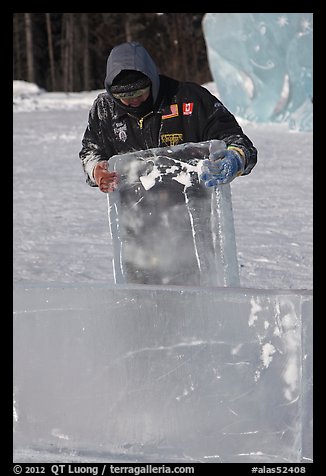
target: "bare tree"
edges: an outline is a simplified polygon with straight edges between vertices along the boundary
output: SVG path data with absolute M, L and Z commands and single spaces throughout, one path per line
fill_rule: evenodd
M 51 84 L 52 90 L 56 90 L 55 68 L 54 61 L 53 44 L 52 39 L 52 35 L 51 22 L 50 13 L 45 13 L 46 22 L 47 30 L 48 45 L 49 57 L 50 64 L 51 80 Z
M 63 24 L 62 50 L 63 90 L 66 91 L 73 91 L 73 42 L 74 34 L 73 13 L 64 13 L 62 18 Z
M 20 78 L 24 77 L 23 76 L 22 69 L 22 62 L 20 44 L 20 24 L 18 14 L 15 14 L 13 18 L 13 38 L 14 42 L 13 47 L 13 52 L 14 56 L 13 60 L 13 77 Z
M 125 15 L 124 22 L 125 36 L 125 40 L 126 42 L 130 42 L 133 40 L 132 29 L 132 18 L 130 17 L 130 13 L 126 13 Z
M 28 81 L 34 83 L 35 81 L 34 67 L 33 54 L 32 28 L 31 16 L 30 13 L 26 13 L 24 14 L 25 24 L 26 47 L 27 69 L 27 77 Z
M 81 17 L 82 38 L 83 38 L 82 46 L 83 66 L 83 90 L 90 90 L 90 68 L 89 45 L 89 35 L 88 14 L 84 12 Z

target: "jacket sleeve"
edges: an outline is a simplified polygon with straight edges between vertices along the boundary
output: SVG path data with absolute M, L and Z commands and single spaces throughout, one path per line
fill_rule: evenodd
M 231 112 L 215 97 L 202 87 L 201 100 L 202 109 L 199 114 L 203 117 L 200 118 L 200 123 L 203 124 L 201 134 L 204 140 L 217 139 L 224 140 L 227 145 L 239 148 L 243 151 L 245 162 L 245 167 L 243 175 L 248 175 L 257 162 L 257 151 L 251 140 L 247 137 Z
M 104 101 L 99 96 L 94 102 L 88 117 L 88 122 L 82 141 L 82 148 L 79 155 L 86 178 L 86 183 L 93 187 L 98 187 L 93 176 L 93 171 L 96 164 L 100 161 L 106 161 L 113 155 L 113 151 L 109 150 L 108 143 L 104 144 L 102 131 L 103 119 L 100 118 L 106 118 Z

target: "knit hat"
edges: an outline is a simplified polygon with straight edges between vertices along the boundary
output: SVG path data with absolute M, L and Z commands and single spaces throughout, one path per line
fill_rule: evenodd
M 151 85 L 151 80 L 144 74 L 139 71 L 131 70 L 122 70 L 114 79 L 110 88 L 112 95 L 117 98 L 125 98 L 136 97 L 140 96 L 149 90 L 149 88 Z

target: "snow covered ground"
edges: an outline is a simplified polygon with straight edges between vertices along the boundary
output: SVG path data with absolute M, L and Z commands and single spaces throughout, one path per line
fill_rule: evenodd
M 106 196 L 97 189 L 86 185 L 78 153 L 81 147 L 81 141 L 87 122 L 89 108 L 99 91 L 75 93 L 48 93 L 30 84 L 20 81 L 14 81 L 13 148 L 13 162 L 14 260 L 14 282 L 24 284 L 49 283 L 113 283 L 112 261 L 112 245 L 108 225 Z M 287 124 L 256 124 L 238 119 L 245 132 L 254 142 L 259 152 L 257 165 L 249 176 L 237 179 L 231 184 L 241 286 L 259 288 L 312 289 L 312 238 L 313 234 L 312 213 L 312 133 L 289 131 Z

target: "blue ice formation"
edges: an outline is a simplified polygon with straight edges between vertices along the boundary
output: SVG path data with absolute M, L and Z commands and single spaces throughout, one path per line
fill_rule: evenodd
M 235 115 L 256 122 L 288 122 L 290 129 L 312 131 L 313 116 L 312 97 L 313 99 L 312 72 L 313 51 L 312 47 L 313 13 L 207 13 L 203 20 L 203 30 L 206 43 L 209 65 L 221 100 Z

